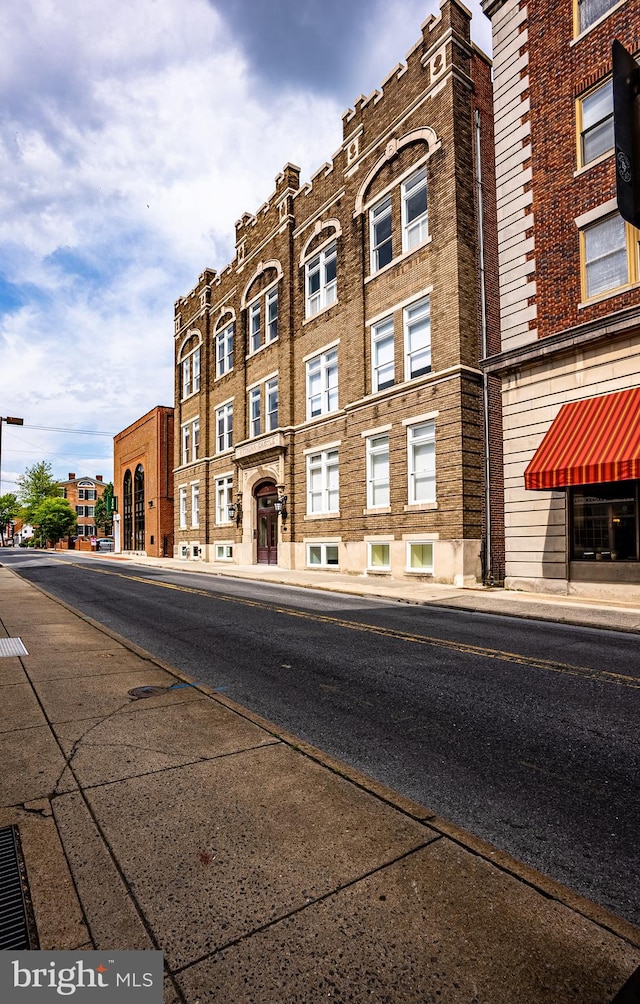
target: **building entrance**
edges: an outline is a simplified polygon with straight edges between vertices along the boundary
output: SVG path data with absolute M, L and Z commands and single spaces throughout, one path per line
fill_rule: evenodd
M 277 564 L 278 557 L 277 552 L 278 531 L 277 522 L 278 518 L 274 506 L 277 496 L 277 491 L 274 483 L 263 483 L 255 490 L 257 523 L 256 527 L 257 547 L 257 564 Z

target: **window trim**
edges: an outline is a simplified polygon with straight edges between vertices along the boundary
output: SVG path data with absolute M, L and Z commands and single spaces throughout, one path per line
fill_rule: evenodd
M 182 484 L 179 488 L 179 529 L 183 530 L 187 529 L 187 486 Z
M 613 153 L 615 144 L 613 134 L 613 93 L 611 93 L 611 109 L 609 114 L 588 127 L 588 131 L 584 129 L 584 102 L 601 90 L 609 86 L 612 92 L 613 81 L 610 76 L 579 96 L 576 100 L 576 131 L 577 153 L 577 170 L 588 168 L 607 158 Z M 587 132 L 591 132 L 610 120 L 612 129 L 611 146 L 601 153 L 586 161 L 585 157 L 584 142 Z
M 371 325 L 371 381 L 372 393 L 378 393 L 395 385 L 395 329 L 394 316 L 391 314 Z M 380 343 L 390 341 L 392 349 L 392 379 L 383 383 L 379 382 L 379 372 L 382 367 L 377 361 L 377 353 Z
M 366 572 L 383 573 L 391 572 L 391 548 L 392 538 L 385 539 L 370 539 L 366 540 Z M 388 560 L 386 564 L 380 565 L 374 565 L 372 561 L 372 552 L 373 548 L 381 548 L 387 548 Z
M 193 483 L 191 486 L 191 528 L 199 528 L 199 483 Z
M 233 400 L 224 402 L 216 407 L 214 412 L 215 424 L 215 440 L 216 454 L 222 454 L 230 451 L 233 447 Z M 219 422 L 221 417 L 224 419 L 224 428 L 223 437 L 224 445 L 220 448 Z
M 180 400 L 183 401 L 199 393 L 201 384 L 201 351 L 202 343 L 200 342 L 184 356 L 180 355 Z M 196 370 L 196 358 L 197 360 L 197 373 Z
M 437 503 L 437 475 L 436 452 L 436 432 L 434 419 L 407 424 L 407 486 L 408 492 L 407 497 L 409 506 L 431 506 Z M 416 491 L 416 475 L 421 472 L 416 472 L 414 446 L 421 441 L 426 443 L 433 442 L 433 472 L 431 480 L 433 484 L 432 497 L 418 499 Z M 417 429 L 430 427 L 430 432 L 425 434 L 420 440 L 413 439 Z
M 391 486 L 390 469 L 390 444 L 388 431 L 377 435 L 367 436 L 366 441 L 366 505 L 368 510 L 388 509 L 390 505 L 390 490 Z M 386 454 L 387 460 L 386 495 L 386 501 L 375 503 L 374 498 L 374 489 L 385 484 L 380 478 L 374 480 L 374 458 Z M 386 441 L 386 447 L 373 445 Z
M 322 540 L 309 540 L 305 541 L 305 563 L 307 568 L 315 569 L 319 568 L 340 570 L 340 539 L 324 539 Z M 338 559 L 336 563 L 328 563 L 325 550 L 329 547 L 335 547 L 338 553 L 337 556 Z M 321 559 L 319 563 L 312 563 L 309 557 L 310 549 L 320 547 L 320 555 Z
M 406 382 L 426 375 L 432 371 L 432 366 L 431 347 L 432 349 L 430 295 L 426 295 L 409 303 L 403 307 L 404 366 L 404 378 Z M 429 364 L 416 373 L 412 373 L 412 362 L 413 356 L 417 355 L 417 351 L 410 351 L 410 332 L 412 324 L 417 320 L 422 320 L 423 316 L 428 316 L 429 326 L 428 344 Z M 409 320 L 409 312 L 418 308 L 426 304 L 426 310 L 424 315 L 420 315 L 411 322 Z M 425 346 L 418 351 L 425 351 Z
M 219 526 L 231 524 L 233 522 L 228 515 L 228 506 L 233 502 L 233 474 L 229 474 L 216 477 L 214 482 L 215 502 L 214 518 L 215 524 Z M 226 500 L 219 504 L 219 498 L 222 492 Z
M 220 323 L 215 332 L 215 367 L 216 379 L 220 378 L 233 370 L 233 359 L 235 335 L 235 319 L 224 323 Z M 220 348 L 223 348 L 222 356 L 220 356 Z
M 606 11 L 583 28 L 580 27 L 580 4 L 579 0 L 573 0 L 573 32 L 574 36 L 573 41 L 574 43 L 580 39 L 602 22 L 616 9 L 626 3 L 626 0 L 613 0 L 612 4 Z
M 412 175 L 402 182 L 401 191 L 402 249 L 404 253 L 410 253 L 422 247 L 429 240 L 427 168 L 425 164 L 417 169 Z M 411 197 L 414 193 L 413 189 L 418 189 L 417 185 L 412 183 L 422 175 L 423 184 L 418 187 L 424 188 L 425 196 L 425 210 L 412 221 L 407 221 L 408 204 Z M 417 228 L 419 229 L 419 240 L 411 245 L 409 238 L 410 233 Z M 410 185 L 413 191 L 407 191 Z
M 406 540 L 405 557 L 405 572 L 412 575 L 433 575 L 435 566 L 435 539 L 426 538 L 423 540 Z M 430 567 L 416 568 L 411 565 L 411 548 L 415 546 L 431 546 L 431 563 Z
M 621 218 L 617 212 L 610 212 L 591 220 L 579 227 L 579 243 L 581 298 L 580 307 L 594 303 L 599 300 L 620 294 L 640 280 L 640 232 Z M 620 284 L 600 290 L 590 295 L 588 289 L 588 266 L 596 261 L 587 261 L 587 233 L 617 217 L 624 225 L 626 261 L 626 281 Z
M 319 419 L 326 415 L 336 413 L 339 409 L 339 378 L 338 347 L 336 345 L 317 353 L 305 360 L 305 381 L 306 417 L 307 421 Z M 311 372 L 311 366 L 318 363 L 318 370 L 320 381 L 320 390 L 318 394 L 311 394 L 311 377 L 316 375 Z M 317 413 L 313 413 L 312 406 L 312 400 L 316 397 L 320 397 L 320 409 Z M 335 368 L 335 389 L 328 381 L 329 376 Z M 331 408 L 331 397 L 335 392 L 335 406 Z M 335 366 L 330 365 L 334 362 L 331 356 L 335 357 Z
M 369 209 L 370 268 L 370 274 L 375 274 L 393 262 L 393 197 L 390 192 Z M 388 237 L 383 241 L 376 243 L 376 227 L 385 219 L 390 218 L 390 232 Z M 380 265 L 380 249 L 389 244 L 391 251 L 391 258 Z M 379 219 L 375 220 L 376 212 L 380 214 Z
M 305 320 L 314 317 L 323 310 L 333 305 L 338 301 L 337 284 L 337 237 L 335 233 L 330 240 L 307 257 L 304 263 L 305 301 Z M 309 289 L 309 280 L 312 273 L 311 268 L 316 261 L 320 279 L 318 290 L 311 295 Z M 327 283 L 326 277 L 327 263 L 335 259 L 335 277 Z M 312 303 L 317 297 L 317 306 L 312 310 Z M 317 271 L 314 266 L 313 272 Z
M 337 447 L 324 447 L 307 454 L 306 461 L 306 516 L 315 516 L 340 513 L 339 452 Z M 311 474 L 319 469 L 321 476 L 321 484 L 319 492 L 312 489 Z M 337 483 L 335 487 L 331 487 L 329 472 L 335 468 L 337 475 Z M 320 498 L 321 508 L 313 508 L 313 496 L 319 494 Z M 335 493 L 335 508 L 331 507 L 331 497 Z

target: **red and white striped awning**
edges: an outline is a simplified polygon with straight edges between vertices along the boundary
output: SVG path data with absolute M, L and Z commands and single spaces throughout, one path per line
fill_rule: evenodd
M 635 479 L 640 478 L 640 388 L 634 388 L 563 405 L 525 471 L 525 488 L 535 490 L 547 490 L 579 485 Z

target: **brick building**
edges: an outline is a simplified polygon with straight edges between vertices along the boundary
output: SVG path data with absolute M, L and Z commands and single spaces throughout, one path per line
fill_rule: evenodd
M 373 93 L 344 113 L 341 148 L 301 186 L 299 168 L 286 164 L 268 201 L 236 224 L 236 258 L 219 273 L 204 270 L 195 288 L 175 304 L 176 499 L 175 552 L 179 557 L 244 564 L 276 562 L 286 567 L 333 568 L 353 574 L 419 575 L 470 585 L 502 561 L 501 433 L 488 420 L 499 413 L 499 379 L 482 375 L 478 359 L 498 349 L 496 298 L 485 278 L 497 262 L 490 61 L 470 42 L 470 12 L 454 0 L 444 0 L 439 15 L 427 18 L 416 46 Z M 493 493 L 483 491 L 492 465 Z
M 171 555 L 173 551 L 173 474 L 174 411 L 171 407 L 157 406 L 114 437 L 114 494 L 117 500 L 117 511 L 114 515 L 114 548 L 116 552 L 136 552 L 158 557 Z
M 485 362 L 485 371 L 502 379 L 505 478 L 506 584 L 518 588 L 599 595 L 640 595 L 640 565 L 638 413 L 640 406 L 640 304 L 639 233 L 621 219 L 617 211 L 613 133 L 612 40 L 617 39 L 634 54 L 640 49 L 640 5 L 630 0 L 483 0 L 483 8 L 492 19 L 501 325 L 501 352 Z
M 77 513 L 77 526 L 75 534 L 81 541 L 95 537 L 98 531 L 95 519 L 95 503 L 104 494 L 105 486 L 102 475 L 98 475 L 94 478 L 86 476 L 76 478 L 75 473 L 69 473 L 67 480 L 58 483 L 61 495 L 66 499 L 71 507 Z

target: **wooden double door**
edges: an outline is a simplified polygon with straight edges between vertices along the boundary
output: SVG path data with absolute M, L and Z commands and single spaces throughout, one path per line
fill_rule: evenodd
M 256 506 L 256 512 L 257 564 L 277 564 L 278 558 L 278 517 L 274 506 L 277 496 L 276 485 L 267 483 L 259 486 L 255 492 Z

